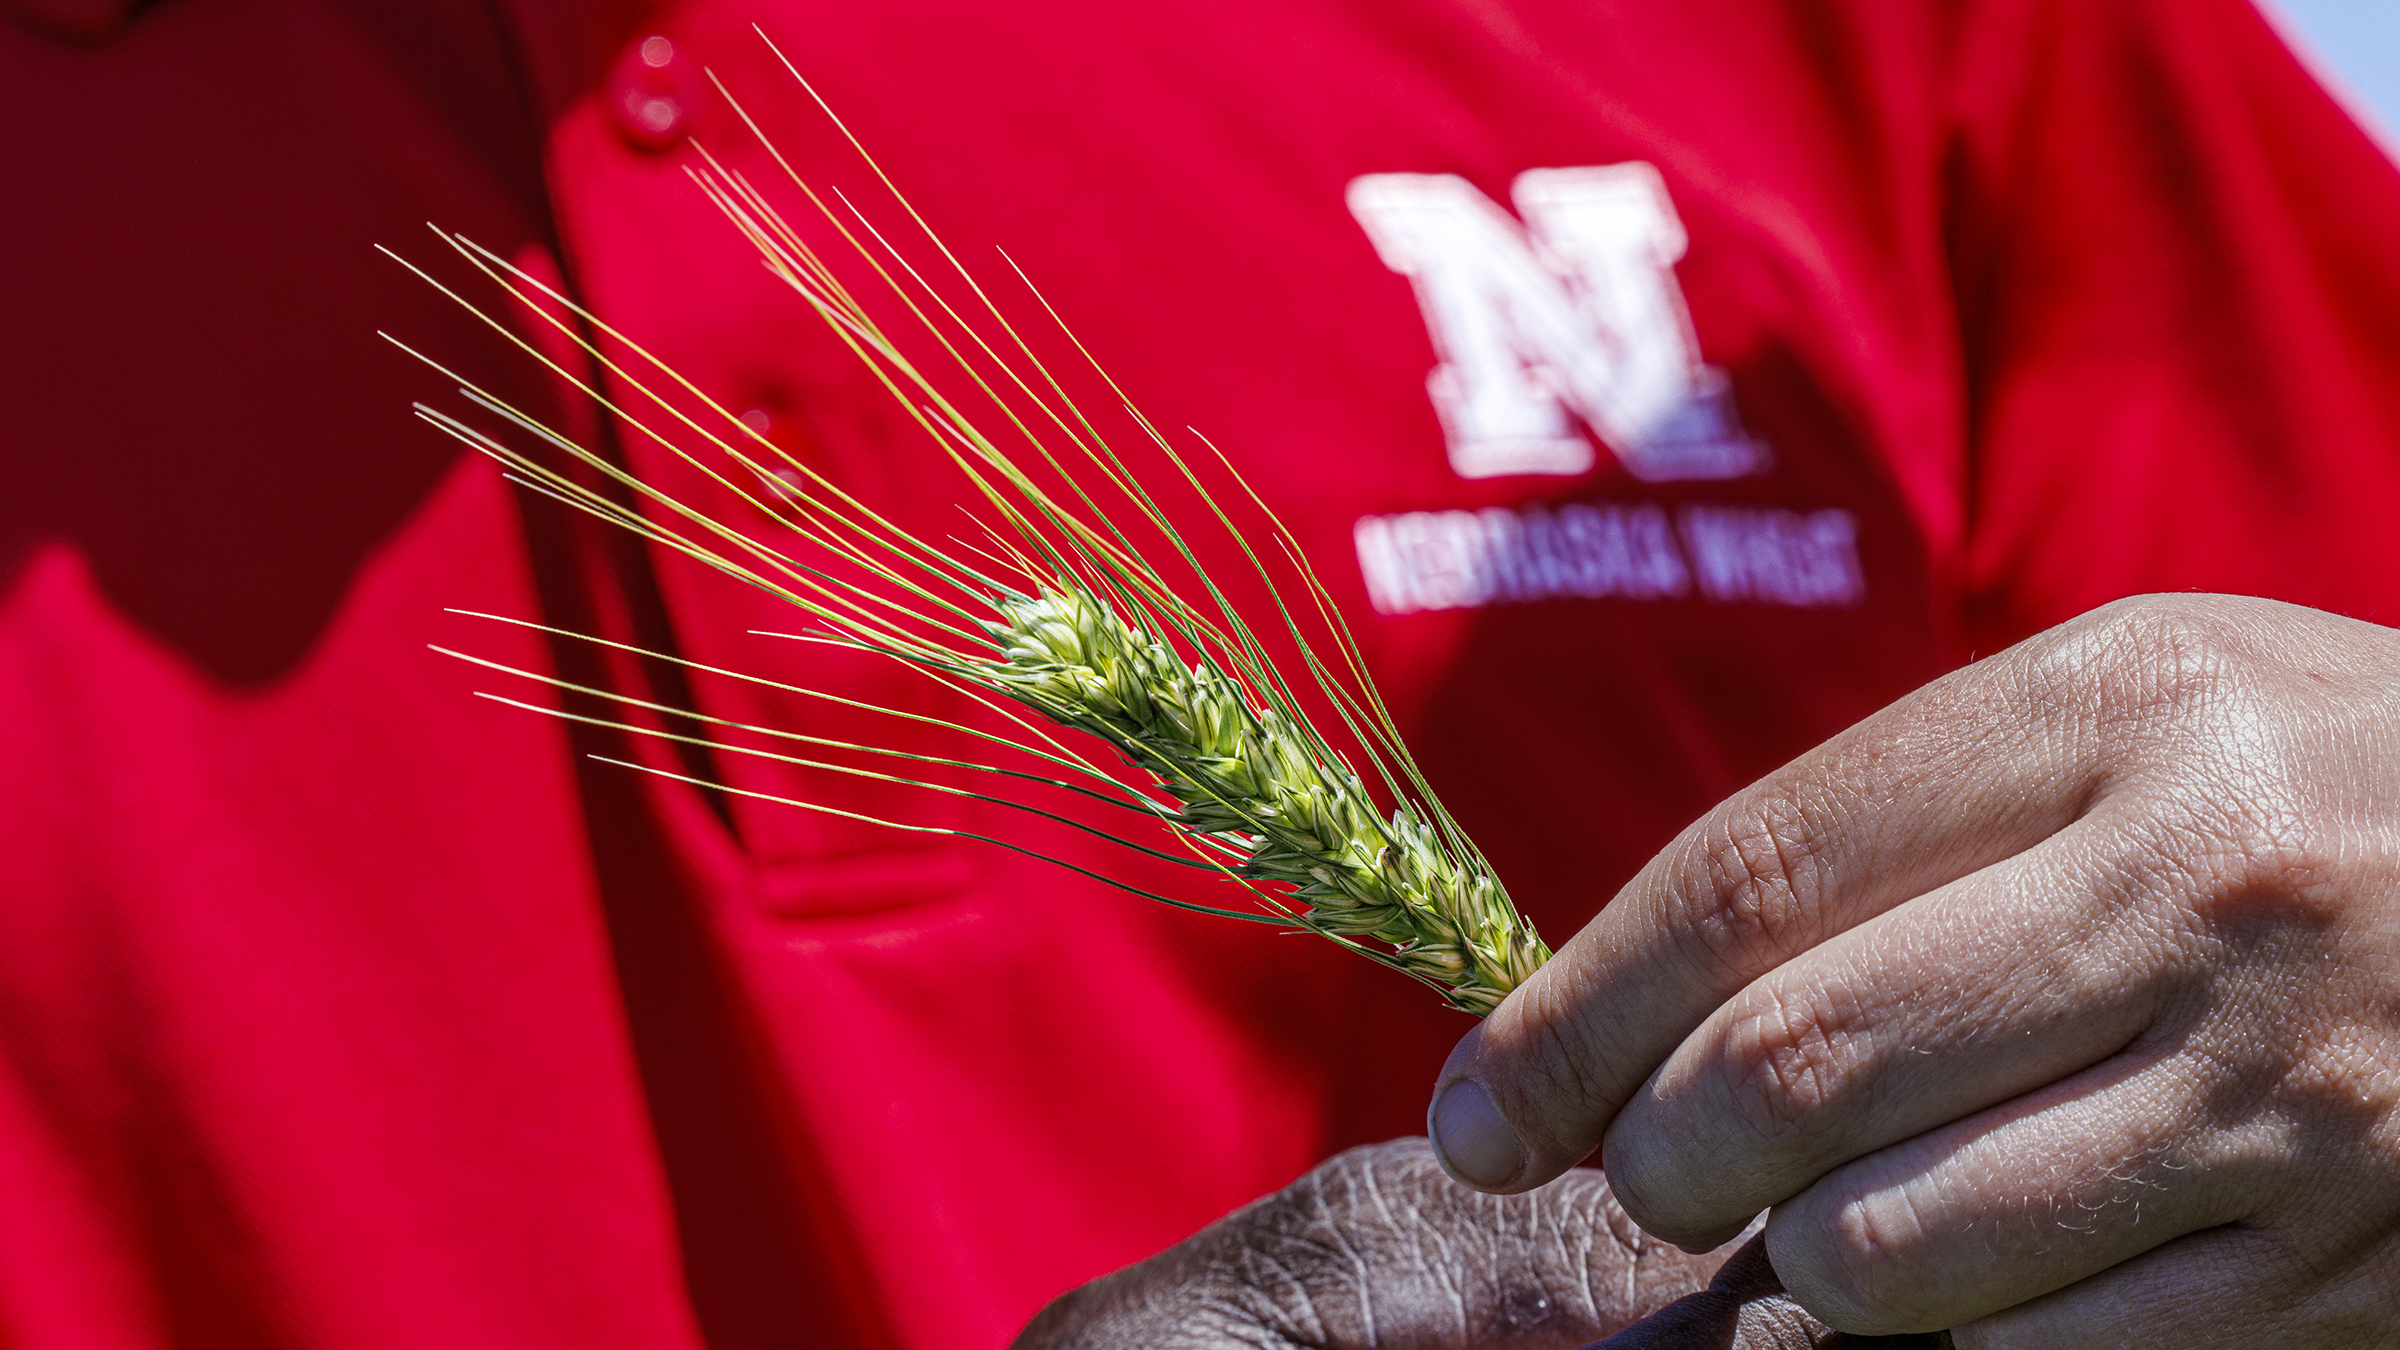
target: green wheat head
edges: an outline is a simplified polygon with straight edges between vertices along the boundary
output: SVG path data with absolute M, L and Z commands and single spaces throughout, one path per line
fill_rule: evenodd
M 442 367 L 469 401 L 546 449 L 519 449 L 453 415 L 420 405 L 418 415 L 503 464 L 511 478 L 784 599 L 817 622 L 812 637 L 891 656 L 1004 712 L 1022 736 L 944 722 L 962 746 L 999 745 L 1035 770 L 732 723 L 448 652 L 513 675 L 783 744 L 787 752 L 500 698 L 502 702 L 648 735 L 999 804 L 1241 883 L 1256 908 L 1206 906 L 1065 863 L 1061 865 L 1180 908 L 1319 933 L 1441 990 L 1452 1005 L 1480 1015 L 1494 1007 L 1550 954 L 1418 772 L 1338 613 L 1289 534 L 1210 447 L 1217 464 L 1266 523 L 1273 553 L 1262 556 L 1184 455 L 1127 403 L 1147 461 L 1190 485 L 1267 590 L 1274 629 L 1299 653 L 1301 684 L 1276 667 L 1252 622 L 1229 601 L 1166 512 L 964 268 L 890 185 L 895 202 L 941 262 L 937 287 L 844 199 L 838 211 L 775 155 L 784 172 L 876 278 L 883 300 L 947 358 L 943 381 L 920 370 L 813 249 L 746 179 L 704 152 L 691 175 L 768 264 L 870 368 L 998 519 L 990 549 L 943 548 L 903 530 L 758 434 L 599 318 L 461 235 L 441 238 L 540 320 L 554 324 L 634 398 L 611 399 L 594 374 L 561 365 L 492 314 L 418 272 L 620 419 L 782 523 L 789 538 L 764 541 L 704 513 Z M 1342 721 L 1393 808 L 1388 812 L 1302 708 L 1300 686 Z M 1120 830 L 1040 808 L 1030 797 L 1050 787 L 1111 807 Z M 960 835 L 1045 858 L 1012 839 L 861 815 L 830 801 L 789 804 L 912 831 Z M 1180 596 L 1134 542 L 1138 529 L 1199 579 L 1200 597 Z M 918 766 L 978 771 L 1000 789 L 984 793 L 932 780 Z M 1095 758 L 1041 730 L 1041 722 L 1091 735 L 1116 753 Z M 558 466 L 564 458 L 623 486 L 638 507 Z M 994 436 L 1017 440 L 1063 495 L 1026 470 Z M 739 672 L 694 668 L 817 697 L 833 696 Z M 894 761 L 890 773 L 857 766 L 858 755 Z M 708 409 L 705 418 L 682 412 L 678 394 Z M 943 386 L 965 389 L 973 418 Z

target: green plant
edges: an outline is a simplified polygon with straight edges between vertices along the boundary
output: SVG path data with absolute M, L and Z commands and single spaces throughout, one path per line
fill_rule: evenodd
M 1038 772 L 697 718 L 722 729 L 901 761 L 893 773 L 707 738 L 720 748 L 991 801 L 1104 835 L 1134 850 L 1228 876 L 1247 888 L 1256 908 L 1218 907 L 1099 878 L 1181 908 L 1319 933 L 1441 990 L 1454 1007 L 1486 1013 L 1549 955 L 1417 768 L 1328 594 L 1289 534 L 1211 446 L 1212 467 L 1196 465 L 1107 382 L 1140 436 L 1142 461 L 1187 482 L 1254 571 L 1275 612 L 1269 624 L 1305 672 L 1296 685 L 1270 656 L 1265 636 L 1212 579 L 1186 534 L 959 261 L 892 188 L 965 303 L 957 305 L 844 198 L 839 211 L 775 154 L 778 165 L 875 280 L 875 290 L 943 360 L 941 379 L 918 366 L 839 276 L 752 184 L 703 150 L 691 176 L 782 280 L 851 348 L 930 438 L 992 521 L 988 547 L 941 546 L 902 529 L 747 426 L 597 315 L 460 235 L 441 236 L 468 262 L 580 347 L 634 397 L 621 401 L 449 287 L 441 288 L 619 418 L 779 522 L 788 536 L 765 540 L 699 510 L 452 372 L 467 399 L 545 449 L 521 450 L 453 415 L 420 404 L 420 416 L 503 464 L 518 481 L 779 597 L 817 621 L 816 637 L 888 656 L 986 700 L 1101 739 L 1119 758 L 1094 760 L 1017 716 L 1023 736 L 943 724 L 1030 757 Z M 988 773 L 1001 784 L 1044 783 L 1148 818 L 1165 848 L 1004 795 L 959 788 L 911 773 L 912 764 Z M 1342 722 L 1392 806 L 1387 810 L 1304 709 L 1302 688 Z M 1200 469 L 1220 470 L 1237 504 L 1266 524 L 1262 553 Z M 1188 600 L 1145 555 L 1170 557 L 1197 582 Z M 678 711 L 606 691 L 563 686 L 659 713 Z M 618 719 L 608 724 L 645 735 L 700 739 Z M 831 802 L 792 804 L 856 816 Z M 894 828 L 964 833 L 885 819 Z M 1025 853 L 1022 843 L 971 835 Z

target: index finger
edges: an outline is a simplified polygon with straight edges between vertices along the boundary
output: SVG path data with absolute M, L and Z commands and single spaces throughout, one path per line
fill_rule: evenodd
M 1666 1057 L 1721 1004 L 1779 965 L 1905 901 L 2028 849 L 2082 816 L 2105 792 L 2131 738 L 2175 707 L 2194 674 L 2170 643 L 2146 660 L 2122 623 L 2086 619 L 1955 673 L 1894 704 L 1719 805 L 1670 844 L 1537 974 L 1463 1039 L 1438 1078 L 1427 1127 L 1445 1167 L 1463 1184 L 1497 1192 L 1523 1191 L 1550 1180 L 1596 1150 L 1616 1113 Z M 2115 666 L 2118 678 L 2092 680 L 2094 669 Z

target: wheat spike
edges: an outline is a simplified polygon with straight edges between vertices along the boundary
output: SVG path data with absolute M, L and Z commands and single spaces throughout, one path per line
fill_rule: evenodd
M 1192 487 L 1267 589 L 1277 631 L 1299 653 L 1304 681 L 1287 680 L 1249 619 L 1222 592 L 1173 520 L 965 269 L 897 192 L 892 195 L 971 300 L 955 304 L 846 199 L 837 212 L 759 134 L 769 153 L 917 326 L 957 367 L 946 381 L 922 372 L 760 191 L 702 150 L 694 181 L 911 414 L 996 519 L 996 555 L 917 538 L 773 445 L 599 317 L 459 235 L 442 239 L 539 319 L 553 324 L 634 397 L 622 402 L 447 286 L 440 288 L 613 415 L 784 525 L 789 542 L 763 540 L 695 508 L 454 374 L 467 399 L 544 447 L 523 451 L 451 414 L 420 406 L 420 416 L 506 466 L 511 478 L 784 599 L 822 625 L 811 637 L 884 654 L 998 708 L 1017 707 L 1111 745 L 1124 763 L 1096 762 L 1018 717 L 1022 739 L 955 724 L 959 734 L 1007 744 L 1039 761 L 1041 773 L 740 726 L 744 732 L 996 775 L 1012 792 L 985 794 L 728 744 L 725 749 L 965 795 L 1101 834 L 1141 853 L 1208 869 L 1245 887 L 1258 910 L 1222 909 L 1160 894 L 1055 858 L 1078 872 L 1178 907 L 1316 932 L 1436 988 L 1462 1011 L 1488 1013 L 1550 954 L 1416 768 L 1339 614 L 1289 534 L 1219 455 L 1217 460 L 1263 517 L 1286 570 L 1284 582 L 1168 438 L 1122 404 L 1156 462 Z M 1029 783 L 1095 797 L 1167 827 L 1181 857 L 1057 815 L 1011 795 Z M 1393 808 L 1382 812 L 1368 782 L 1312 723 L 1295 689 L 1306 686 L 1345 724 Z M 1196 577 L 1206 597 L 1187 601 L 1145 556 L 1136 536 L 1150 536 Z M 630 713 L 606 724 L 641 735 L 688 740 L 630 716 L 660 706 L 599 690 Z M 647 501 L 632 509 L 554 462 L 563 454 Z M 1002 434 L 1020 442 L 1065 489 L 1062 498 L 1001 447 Z M 944 385 L 961 384 L 990 411 L 971 417 Z M 1012 839 L 966 835 L 1043 858 Z M 851 816 L 838 805 L 794 800 L 794 805 Z M 900 830 L 965 832 L 884 820 Z M 539 672 L 508 672 L 568 688 Z
M 1000 617 L 988 624 L 1005 661 L 986 672 L 991 682 L 1060 723 L 1101 737 L 1153 775 L 1180 806 L 1175 827 L 1240 849 L 1239 876 L 1285 886 L 1305 907 L 1296 917 L 1319 932 L 1391 943 L 1404 970 L 1445 987 L 1455 1006 L 1486 1012 L 1546 959 L 1550 951 L 1518 915 L 1490 871 L 1451 854 L 1419 811 L 1405 801 L 1383 820 L 1357 773 L 1324 755 L 1277 710 L 1253 706 L 1235 682 L 1203 664 L 1187 664 L 1165 643 L 1123 622 L 1095 595 L 1071 591 L 997 600 Z

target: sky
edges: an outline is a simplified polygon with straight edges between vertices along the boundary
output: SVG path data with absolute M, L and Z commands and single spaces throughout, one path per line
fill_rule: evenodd
M 2400 148 L 2400 0 L 2261 0 L 2262 7 L 2281 22 L 2287 34 L 2361 117 L 2375 126 L 2387 148 Z

